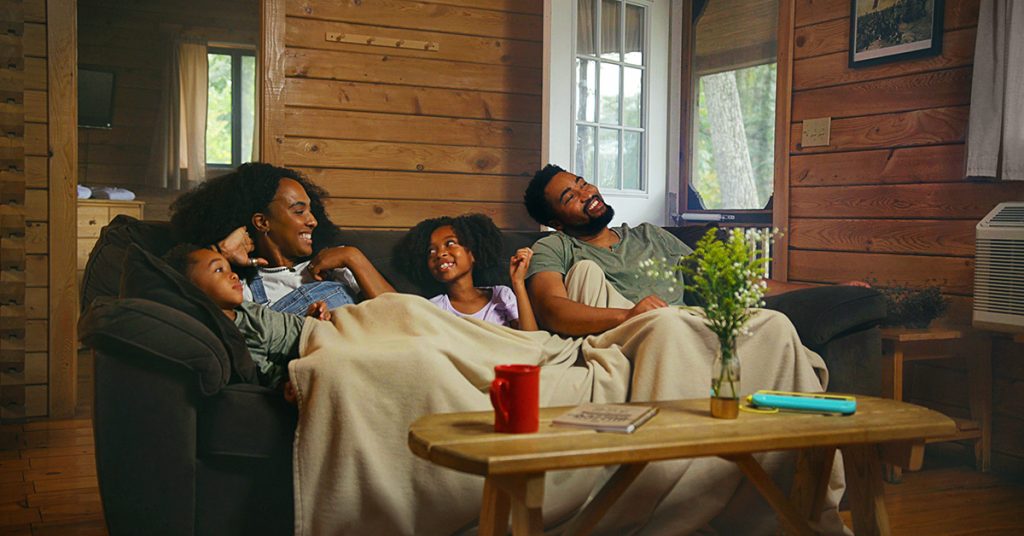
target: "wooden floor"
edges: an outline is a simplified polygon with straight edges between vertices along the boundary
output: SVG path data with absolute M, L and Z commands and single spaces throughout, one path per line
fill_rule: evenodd
M 91 361 L 84 354 L 81 359 L 80 392 L 83 403 L 75 419 L 0 425 L 0 535 L 106 535 L 97 485 L 91 422 Z M 924 470 L 905 474 L 902 484 L 886 484 L 886 503 L 893 535 L 948 534 L 1024 534 L 1024 483 L 995 475 L 975 472 L 968 464 L 970 459 L 965 449 L 953 444 L 929 445 Z

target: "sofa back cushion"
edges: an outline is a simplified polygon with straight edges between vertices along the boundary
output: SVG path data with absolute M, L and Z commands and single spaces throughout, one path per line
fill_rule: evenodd
M 169 224 L 164 222 L 141 221 L 125 215 L 118 215 L 103 229 L 88 259 L 80 286 L 80 305 L 83 313 L 95 298 L 103 296 L 118 296 L 120 289 L 122 267 L 128 247 L 134 244 L 158 256 L 162 256 L 174 245 Z
M 124 262 L 120 298 L 139 298 L 157 302 L 177 310 L 197 320 L 222 341 L 231 365 L 231 382 L 257 383 L 256 368 L 240 331 L 212 300 L 183 276 L 160 259 L 136 245 L 128 247 Z

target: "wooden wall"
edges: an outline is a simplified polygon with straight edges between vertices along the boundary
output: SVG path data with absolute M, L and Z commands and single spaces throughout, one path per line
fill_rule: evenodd
M 469 212 L 485 212 L 502 228 L 536 229 L 520 203 L 529 176 L 540 166 L 543 10 L 542 0 L 460 0 L 360 2 L 338 2 L 330 0 L 269 0 L 264 20 L 267 45 L 268 76 L 264 90 L 264 160 L 298 169 L 329 190 L 332 200 L 327 207 L 334 221 L 345 227 L 408 228 L 424 218 Z M 437 44 L 437 51 L 333 42 L 325 38 L 332 33 Z
M 819 283 L 869 279 L 880 285 L 938 285 L 954 302 L 946 322 L 969 324 L 973 283 L 975 223 L 1000 201 L 1024 200 L 1024 183 L 979 183 L 964 180 L 965 141 L 979 0 L 946 1 L 942 55 L 857 69 L 848 68 L 850 0 L 796 0 L 795 20 L 790 175 L 789 280 Z M 1010 387 L 1024 379 L 1020 347 L 998 340 L 994 354 L 995 386 L 994 465 L 1000 469 L 1024 470 L 1024 396 Z M 965 414 L 967 382 L 960 363 L 941 367 L 920 365 L 914 376 L 912 398 L 934 402 L 944 398 L 947 411 Z M 806 149 L 799 144 L 802 119 L 832 116 L 831 145 Z
M 4 26 L 0 42 L 0 119 L 4 135 L 0 139 L 0 292 L 0 416 L 3 420 L 43 416 L 70 416 L 76 401 L 75 369 L 75 325 L 77 306 L 74 276 L 74 237 L 74 167 L 76 142 L 73 121 L 75 115 L 74 82 L 74 4 L 36 0 L 0 0 L 0 23 Z
M 0 243 L 0 388 L 0 417 L 5 419 L 45 415 L 47 411 L 47 314 L 48 310 L 47 251 L 47 82 L 45 1 L 0 1 L 3 31 L 0 41 L 0 91 L 3 96 L 1 121 L 4 134 L 0 139 L 0 185 L 2 189 Z
M 161 96 L 162 70 L 170 51 L 167 46 L 174 36 L 182 34 L 198 36 L 213 41 L 255 45 L 259 37 L 259 0 L 227 0 L 212 2 L 201 0 L 167 0 L 144 2 L 132 0 L 78 0 L 79 64 L 114 70 L 116 76 L 113 129 L 79 128 L 79 179 L 86 185 L 123 185 L 150 193 L 137 185 L 145 184 Z M 147 205 L 147 217 L 159 216 L 158 211 Z

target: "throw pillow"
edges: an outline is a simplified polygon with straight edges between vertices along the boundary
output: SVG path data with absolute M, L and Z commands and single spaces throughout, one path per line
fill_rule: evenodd
M 232 374 L 231 382 L 257 383 L 257 369 L 250 355 L 243 336 L 231 320 L 227 318 L 211 299 L 179 273 L 155 256 L 133 244 L 128 249 L 124 262 L 120 296 L 124 298 L 141 298 L 157 302 L 178 310 L 198 320 L 222 341 L 230 359 Z M 169 339 L 168 344 L 175 343 Z

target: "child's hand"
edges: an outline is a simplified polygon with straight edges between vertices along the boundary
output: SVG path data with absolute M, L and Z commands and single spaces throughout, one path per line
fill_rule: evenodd
M 323 301 L 318 301 L 311 304 L 307 310 L 306 315 L 307 316 L 315 318 L 319 320 L 330 321 L 331 317 L 331 314 L 325 302 Z
M 513 283 L 520 283 L 524 282 L 528 267 L 533 254 L 532 248 L 519 248 L 510 260 L 509 273 L 510 278 Z
M 291 381 L 286 381 L 283 387 L 283 395 L 286 402 L 293 405 L 297 405 L 297 392 L 294 386 Z

